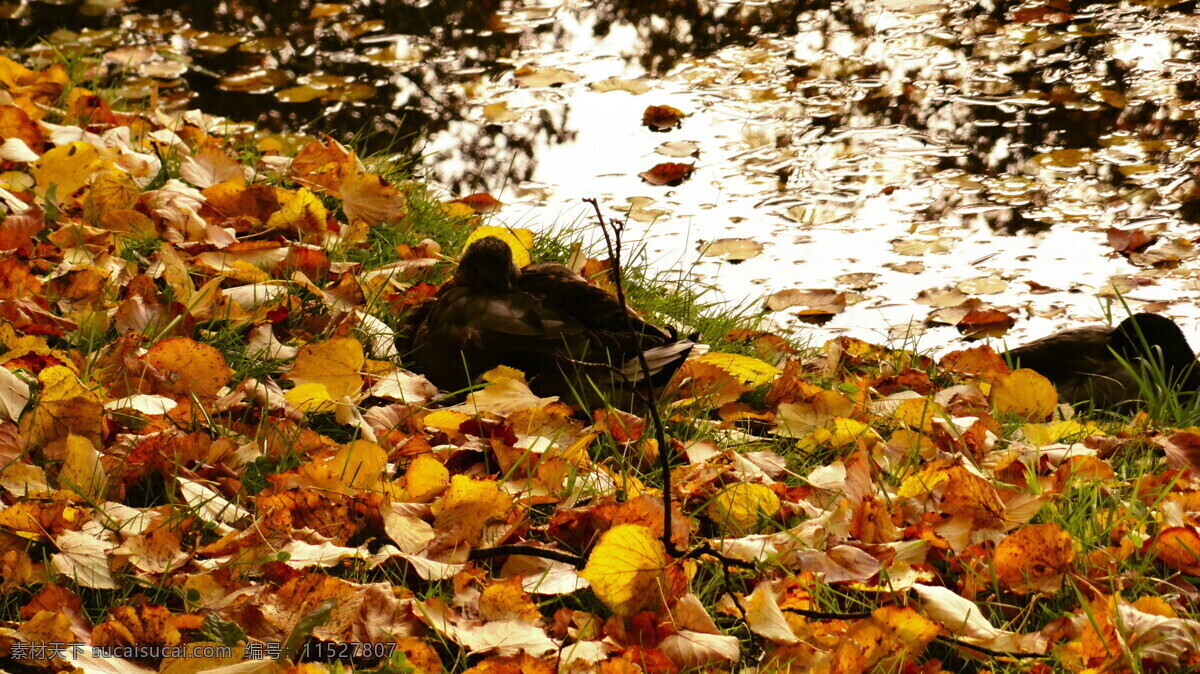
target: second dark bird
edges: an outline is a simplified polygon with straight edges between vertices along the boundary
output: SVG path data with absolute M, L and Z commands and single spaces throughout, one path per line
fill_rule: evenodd
M 636 406 L 635 388 L 642 375 L 637 358 L 639 350 L 645 355 L 656 389 L 660 390 L 688 356 L 694 342 L 679 338 L 674 327 L 656 327 L 622 305 L 615 296 L 591 284 L 562 264 L 546 263 L 516 267 L 508 244 L 496 237 L 486 237 L 473 242 L 463 254 L 453 276 L 434 297 L 416 310 L 409 322 L 409 343 L 400 345 L 410 366 L 444 391 L 458 391 L 479 383 L 479 376 L 502 364 L 524 371 L 532 389 L 542 395 L 556 395 L 567 402 L 592 407 L 608 403 L 628 410 Z
M 1064 330 L 1009 351 L 1014 364 L 1037 371 L 1052 381 L 1062 399 L 1072 404 L 1090 403 L 1097 408 L 1113 409 L 1130 408 L 1142 396 L 1135 377 L 1121 360 L 1141 368 L 1140 361 L 1151 363 L 1163 372 L 1170 387 L 1180 392 L 1194 392 L 1200 388 L 1200 372 L 1196 358 L 1180 328 L 1170 318 L 1141 312 L 1126 319 L 1116 326 L 1091 326 Z

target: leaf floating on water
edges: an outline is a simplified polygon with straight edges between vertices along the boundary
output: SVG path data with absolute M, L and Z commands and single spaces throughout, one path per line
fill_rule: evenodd
M 654 131 L 665 132 L 678 127 L 686 114 L 676 108 L 666 105 L 647 106 L 643 113 L 642 124 Z
M 644 181 L 650 184 L 660 186 L 674 186 L 678 185 L 688 178 L 694 170 L 695 164 L 690 164 L 671 162 L 665 162 L 656 165 L 649 170 L 638 174 Z
M 669 141 L 661 144 L 655 149 L 656 153 L 664 156 L 676 158 L 699 157 L 699 147 L 698 143 L 691 141 Z
M 617 77 L 611 77 L 606 79 L 590 83 L 589 86 L 592 90 L 603 93 L 618 91 L 625 91 L 635 95 L 643 94 L 647 92 L 652 88 L 650 84 L 643 80 L 639 79 L 628 79 Z
M 997 276 L 993 275 L 988 277 L 979 277 L 962 281 L 955 286 L 960 291 L 971 295 L 990 294 L 994 294 L 1002 292 L 1007 289 L 1008 283 Z
M 553 67 L 543 68 L 531 66 L 524 66 L 515 71 L 514 76 L 519 87 L 528 88 L 557 87 L 576 82 L 580 79 L 579 75 L 567 70 Z
M 918 256 L 930 253 L 935 254 L 946 253 L 950 251 L 955 239 L 947 237 L 941 237 L 932 240 L 898 239 L 891 242 L 894 250 L 900 255 L 913 256 Z
M 847 297 L 845 293 L 830 289 L 815 289 L 811 290 L 789 289 L 774 293 L 766 298 L 765 307 L 773 312 L 800 305 L 808 308 L 800 314 L 811 315 L 827 314 L 832 316 L 843 312 L 847 304 Z
M 498 102 L 486 105 L 482 109 L 482 116 L 490 123 L 497 124 L 514 121 L 521 118 L 521 114 L 510 109 L 506 103 L 502 102 Z
M 1107 244 L 1119 253 L 1131 253 L 1147 247 L 1156 241 L 1157 237 L 1143 229 L 1134 229 L 1126 230 L 1115 227 L 1111 227 L 1106 230 Z
M 701 257 L 720 257 L 729 262 L 738 263 L 756 257 L 761 254 L 764 248 L 763 244 L 748 238 L 722 238 L 707 244 L 701 244 L 699 248 Z
M 978 339 L 986 337 L 1000 337 L 1010 329 L 1015 323 L 1015 317 L 1009 313 L 997 308 L 987 307 L 983 307 L 970 310 L 955 326 L 966 336 L 971 339 Z

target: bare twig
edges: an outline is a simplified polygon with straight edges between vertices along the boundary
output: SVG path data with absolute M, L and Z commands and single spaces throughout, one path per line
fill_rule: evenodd
M 638 336 L 639 342 L 637 357 L 642 374 L 641 383 L 641 396 L 646 403 L 659 447 L 658 458 L 662 475 L 664 508 L 662 542 L 669 555 L 674 558 L 681 559 L 711 556 L 724 565 L 749 570 L 756 568 L 753 563 L 725 555 L 706 543 L 690 550 L 679 550 L 672 541 L 672 506 L 673 492 L 670 468 L 670 450 L 663 421 L 657 405 L 657 396 L 651 378 L 652 374 L 644 353 L 640 346 L 641 332 L 635 330 L 624 291 L 621 258 L 621 246 L 625 223 L 619 220 L 605 219 L 595 198 L 584 198 L 584 202 L 592 206 L 598 219 L 612 265 L 612 278 L 618 300 L 625 312 L 626 330 Z
M 613 268 L 613 280 L 618 301 L 625 310 L 625 320 L 628 331 L 638 336 L 637 358 L 643 374 L 640 384 L 643 390 L 643 397 L 650 414 L 659 448 L 658 456 L 663 482 L 664 506 L 662 542 L 672 557 L 681 557 L 672 540 L 672 493 L 669 446 L 663 422 L 657 406 L 657 399 L 649 365 L 641 348 L 641 333 L 635 329 L 629 312 L 623 285 L 623 277 L 620 256 L 624 222 L 605 219 L 595 198 L 585 198 L 584 202 L 590 204 L 595 211 Z
M 518 555 L 529 556 L 567 563 L 579 568 L 584 566 L 585 561 L 582 557 L 568 553 L 561 552 L 535 546 L 513 544 L 515 545 L 500 545 L 487 548 L 472 549 L 467 557 L 472 561 L 496 557 Z

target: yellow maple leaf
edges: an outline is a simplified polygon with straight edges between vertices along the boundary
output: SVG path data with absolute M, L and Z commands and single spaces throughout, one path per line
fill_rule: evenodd
M 422 454 L 413 459 L 404 477 L 406 491 L 410 500 L 416 502 L 428 502 L 443 492 L 450 485 L 450 475 L 446 467 L 434 457 L 428 454 Z
M 19 432 L 30 448 L 38 448 L 49 442 L 73 433 L 85 437 L 95 445 L 100 444 L 104 412 L 103 405 L 98 396 L 82 384 L 74 372 L 66 366 L 56 365 L 42 370 L 38 375 L 40 390 L 36 406 L 29 408 L 22 414 L 19 425 Z
M 309 384 L 319 384 L 325 387 L 329 398 L 336 401 L 360 391 L 364 382 L 360 373 L 366 362 L 362 344 L 353 338 L 343 337 L 304 345 L 300 348 L 293 368 L 285 377 L 298 385 Z
M 232 373 L 220 351 L 213 347 L 185 337 L 160 340 L 149 348 L 145 357 L 147 362 L 157 370 L 162 378 L 161 387 L 166 394 L 187 396 L 194 395 L 202 398 L 215 396 L 223 386 L 229 382 Z
M 351 171 L 344 178 L 339 187 L 343 211 L 348 222 L 360 221 L 370 226 L 395 221 L 403 216 L 406 203 L 405 195 L 377 174 Z
M 520 268 L 532 262 L 530 251 L 533 245 L 533 234 L 531 230 L 523 228 L 512 228 L 488 225 L 477 227 L 470 235 L 464 245 L 464 249 L 476 240 L 491 236 L 499 238 L 508 244 L 513 254 L 514 263 Z
M 387 453 L 379 444 L 365 440 L 355 440 L 343 446 L 335 456 L 332 462 L 332 469 L 349 486 L 359 489 L 370 489 L 377 484 L 386 467 Z
M 330 398 L 329 393 L 325 385 L 318 383 L 304 383 L 286 391 L 284 395 L 285 399 L 303 413 L 321 413 L 333 411 L 337 402 Z
M 726 487 L 717 494 L 708 505 L 706 513 L 710 519 L 730 535 L 739 536 L 753 533 L 762 519 L 770 519 L 777 514 L 781 506 L 780 500 L 767 486 L 760 484 L 739 482 Z
M 613 527 L 604 533 L 590 555 L 581 576 L 588 580 L 595 595 L 616 615 L 629 616 L 656 602 L 660 595 L 658 585 L 668 561 L 666 550 L 662 543 L 647 526 L 633 524 L 622 524 Z
M 1023 368 L 1014 371 L 999 378 L 992 387 L 990 399 L 997 412 L 1011 414 L 1035 421 L 1041 421 L 1053 413 L 1058 403 L 1058 396 L 1052 384 L 1047 378 L 1031 369 Z
M 301 188 L 282 203 L 282 207 L 268 218 L 267 225 L 268 229 L 282 229 L 295 232 L 322 241 L 327 232 L 326 223 L 329 213 L 318 197 L 306 188 Z
M 507 580 L 493 584 L 483 589 L 479 599 L 479 610 L 485 620 L 517 620 L 531 624 L 537 624 L 542 620 L 542 615 L 529 593 L 524 590 L 521 577 L 515 576 Z
M 104 166 L 100 151 L 89 143 L 81 142 L 73 142 L 53 148 L 47 152 L 37 161 L 34 171 L 37 195 L 46 197 L 53 185 L 55 203 L 61 204 L 82 187 Z
M 100 455 L 91 441 L 79 435 L 69 434 L 65 442 L 65 458 L 58 475 L 60 485 L 94 501 L 100 500 L 104 493 L 107 481 L 107 476 L 100 462 Z
M 454 529 L 453 537 L 472 544 L 478 542 L 484 527 L 490 519 L 501 517 L 512 507 L 512 498 L 502 491 L 494 480 L 476 480 L 463 475 L 457 475 L 452 478 L 449 488 L 441 498 L 430 507 L 435 517 L 434 528 L 447 533 Z

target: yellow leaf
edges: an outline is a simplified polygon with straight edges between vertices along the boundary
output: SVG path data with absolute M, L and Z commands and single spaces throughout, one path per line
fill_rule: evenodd
M 1000 582 L 1019 595 L 1035 591 L 1053 595 L 1061 589 L 1063 575 L 1070 571 L 1074 557 L 1074 543 L 1071 535 L 1056 524 L 1049 523 L 1026 526 L 1006 536 L 997 546 L 992 556 L 995 572 Z
M 1058 403 L 1058 396 L 1051 382 L 1044 376 L 1030 369 L 1023 368 L 1014 371 L 998 379 L 991 390 L 991 401 L 997 412 L 1011 414 L 1037 421 L 1043 420 L 1054 411 Z
M 629 616 L 658 601 L 660 593 L 658 586 L 668 560 L 667 553 L 661 541 L 645 526 L 633 524 L 620 524 L 605 532 L 591 553 L 585 568 L 580 575 L 589 581 L 596 596 L 617 616 Z
M 1027 442 L 1039 447 L 1054 443 L 1077 439 L 1094 434 L 1104 434 L 1093 422 L 1084 423 L 1071 419 L 1049 424 L 1026 424 L 1021 427 L 1021 431 Z
M 907 399 L 901 402 L 894 411 L 892 416 L 899 423 L 911 429 L 929 433 L 932 428 L 932 422 L 936 419 L 945 419 L 949 417 L 942 407 L 927 397 L 921 397 Z
M 706 509 L 706 513 L 710 519 L 730 535 L 739 536 L 755 532 L 761 520 L 773 518 L 778 512 L 781 506 L 779 499 L 768 487 L 762 484 L 739 482 L 725 488 L 714 497 Z
M 150 347 L 145 357 L 146 361 L 157 370 L 162 378 L 161 387 L 164 393 L 180 396 L 194 395 L 202 398 L 215 396 L 224 385 L 229 382 L 232 373 L 220 351 L 213 347 L 185 337 L 161 340 Z
M 517 620 L 531 624 L 538 624 L 543 616 L 529 594 L 523 589 L 522 580 L 518 575 L 507 580 L 492 584 L 484 589 L 479 598 L 479 610 L 484 619 L 489 621 L 504 620 Z
M 282 204 L 281 208 L 270 216 L 267 222 L 267 229 L 283 229 L 303 234 L 321 240 L 327 232 L 326 223 L 329 213 L 318 197 L 306 188 L 301 188 Z
M 838 447 L 853 443 L 859 439 L 865 437 L 878 438 L 878 436 L 868 424 L 851 419 L 836 417 L 830 422 L 831 440 Z
M 360 221 L 372 226 L 395 221 L 403 216 L 406 203 L 406 199 L 403 193 L 376 174 L 354 171 L 347 174 L 340 185 L 340 195 L 343 200 L 342 208 L 348 222 Z
M 100 443 L 104 410 L 99 397 L 81 383 L 74 372 L 68 367 L 56 365 L 43 370 L 37 375 L 40 387 L 37 405 L 26 409 L 20 420 L 19 431 L 29 448 L 39 448 L 51 441 L 73 434 L 84 436 L 95 445 Z
M 343 446 L 335 456 L 332 465 L 334 473 L 340 476 L 347 485 L 360 489 L 369 489 L 377 484 L 386 467 L 388 453 L 378 444 L 365 440 L 355 440 Z
M 442 212 L 449 218 L 467 218 L 473 216 L 476 212 L 469 206 L 459 202 L 452 202 L 441 205 Z
M 471 544 L 477 543 L 488 521 L 505 515 L 512 507 L 512 498 L 500 489 L 499 485 L 493 480 L 476 480 L 463 475 L 457 475 L 452 478 L 449 488 L 440 499 L 431 506 L 431 511 L 435 516 L 434 527 L 449 537 Z
M 425 416 L 422 421 L 424 426 L 431 427 L 447 431 L 457 431 L 462 423 L 471 419 L 471 415 L 451 410 L 444 409 L 435 411 Z
M 37 194 L 44 197 L 54 185 L 55 201 L 60 204 L 85 185 L 104 164 L 99 151 L 89 143 L 81 142 L 73 142 L 53 148 L 47 152 L 37 161 L 34 173 Z
M 100 455 L 91 441 L 79 435 L 69 434 L 66 439 L 66 457 L 59 473 L 59 482 L 61 486 L 71 489 L 82 496 L 94 501 L 102 498 L 107 482 L 107 476 L 100 462 Z
M 703 363 L 712 364 L 727 371 L 752 388 L 767 383 L 780 373 L 779 369 L 761 360 L 744 355 L 729 353 L 707 353 L 694 360 Z
M 331 398 L 325 385 L 320 383 L 304 383 L 296 386 L 284 393 L 285 399 L 303 413 L 320 413 L 332 411 L 337 403 Z
M 500 365 L 485 373 L 482 376 L 483 381 L 494 384 L 500 382 L 505 379 L 509 379 L 517 381 L 523 384 L 527 383 L 525 375 L 523 371 L 504 365 Z
M 304 345 L 300 348 L 293 368 L 285 377 L 298 385 L 316 383 L 324 385 L 330 398 L 335 401 L 356 393 L 361 390 L 363 382 L 360 373 L 366 361 L 362 345 L 356 339 L 344 337 Z
M 514 263 L 520 268 L 532 262 L 530 251 L 533 245 L 533 234 L 531 230 L 523 228 L 512 228 L 496 226 L 480 226 L 471 233 L 464 245 L 464 249 L 475 241 L 490 236 L 499 238 L 508 244 L 513 253 Z
M 435 498 L 445 490 L 450 483 L 449 471 L 440 461 L 428 454 L 423 454 L 416 457 L 410 465 L 405 475 L 405 486 L 409 499 L 414 502 L 428 502 Z

